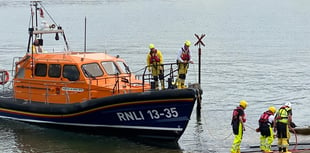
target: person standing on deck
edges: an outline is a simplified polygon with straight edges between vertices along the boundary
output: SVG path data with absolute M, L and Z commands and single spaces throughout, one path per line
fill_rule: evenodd
M 245 100 L 241 100 L 238 107 L 236 107 L 233 111 L 232 119 L 231 123 L 233 131 L 233 132 L 235 136 L 231 149 L 231 153 L 240 153 L 240 147 L 242 139 L 243 133 L 244 130 L 245 132 L 245 128 L 244 124 L 246 121 L 245 113 L 244 111 L 246 108 L 248 104 Z
M 185 41 L 184 45 L 178 52 L 177 56 L 178 72 L 178 77 L 176 83 L 177 83 L 177 87 L 178 89 L 185 88 L 185 82 L 187 71 L 189 67 L 189 63 L 193 64 L 193 62 L 191 58 L 191 53 L 189 49 L 191 42 L 187 40 L 188 41 Z
M 271 146 L 274 140 L 274 135 L 273 131 L 274 123 L 274 115 L 276 111 L 276 108 L 272 106 L 260 116 L 259 123 L 259 127 L 256 131 L 261 133 L 260 140 L 260 149 L 265 153 L 272 153 L 271 148 Z
M 32 46 L 32 53 L 43 53 L 44 52 L 42 46 L 41 47 L 39 39 L 35 39 Z
M 150 51 L 147 56 L 147 63 L 148 69 L 152 74 L 153 78 L 155 82 L 155 89 L 157 90 L 159 89 L 158 85 L 159 87 L 158 79 L 160 80 L 161 84 L 161 89 L 163 90 L 165 89 L 164 78 L 164 72 L 163 61 L 163 57 L 161 51 L 156 49 L 154 45 L 155 44 L 150 44 L 149 47 Z
M 292 111 L 291 104 L 292 103 L 288 102 L 279 109 L 275 117 L 275 124 L 276 128 L 274 128 L 274 132 L 277 132 L 279 153 L 280 152 L 285 153 L 292 153 L 288 151 L 289 141 L 290 134 L 289 133 L 289 129 L 291 125 L 292 121 Z

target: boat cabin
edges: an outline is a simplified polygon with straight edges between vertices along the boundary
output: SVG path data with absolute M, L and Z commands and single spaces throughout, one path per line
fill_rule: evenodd
M 102 97 L 111 96 L 117 94 L 140 92 L 150 89 L 150 85 L 136 79 L 123 59 L 117 58 L 104 53 L 85 52 L 67 52 L 63 53 L 51 53 L 31 54 L 27 54 L 23 59 L 16 63 L 14 83 L 15 98 L 19 99 L 23 99 L 27 101 L 34 101 L 50 103 L 74 103 L 81 102 Z

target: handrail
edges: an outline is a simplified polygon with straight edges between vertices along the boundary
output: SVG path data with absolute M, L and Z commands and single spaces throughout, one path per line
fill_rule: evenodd
M 164 78 L 169 77 L 168 80 L 171 79 L 169 80 L 173 80 L 173 78 L 177 75 L 174 75 L 174 72 L 178 71 L 178 67 L 176 68 L 172 67 L 174 66 L 178 66 L 177 63 L 167 63 L 165 64 L 161 64 L 161 66 L 169 65 L 171 67 L 167 70 L 169 70 L 169 73 L 165 75 L 164 74 Z M 137 79 L 138 78 L 142 77 L 143 89 L 143 93 L 144 91 L 144 86 L 145 80 L 148 80 L 150 83 L 151 81 L 153 78 L 152 79 L 152 75 L 151 73 L 147 73 L 148 71 L 147 72 L 148 67 L 151 67 L 151 65 L 147 66 L 145 66 L 144 69 L 143 73 L 140 75 L 136 75 Z M 173 86 L 172 85 L 171 83 L 173 83 L 168 81 L 168 88 Z M 165 72 L 165 69 L 164 70 Z

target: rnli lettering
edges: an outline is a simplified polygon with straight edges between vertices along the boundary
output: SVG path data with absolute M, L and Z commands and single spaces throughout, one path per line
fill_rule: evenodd
M 129 121 L 140 120 L 144 120 L 144 117 L 141 111 L 136 112 L 132 111 L 134 112 L 117 112 L 117 115 L 120 121 Z
M 152 119 L 150 120 L 163 119 L 175 118 L 179 117 L 179 114 L 176 108 L 174 107 L 170 108 L 156 109 L 149 110 L 145 110 L 143 111 L 141 110 L 137 111 L 121 112 L 117 112 L 116 114 L 120 122 L 121 121 L 132 121 L 147 120 Z

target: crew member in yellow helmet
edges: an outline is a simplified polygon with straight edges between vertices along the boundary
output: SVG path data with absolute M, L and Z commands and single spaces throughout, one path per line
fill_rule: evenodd
M 184 45 L 178 52 L 177 56 L 178 72 L 177 84 L 177 88 L 185 88 L 185 82 L 187 71 L 189 67 L 189 63 L 193 64 L 192 58 L 191 57 L 191 53 L 189 49 L 191 42 L 188 40 L 187 39 L 184 43 Z
M 150 44 L 149 47 L 150 50 L 148 54 L 147 55 L 147 63 L 148 69 L 152 74 L 152 76 L 155 82 L 155 89 L 158 90 L 159 90 L 159 86 L 158 79 L 160 80 L 161 84 L 161 89 L 164 90 L 165 88 L 164 75 L 163 58 L 162 54 L 160 50 L 156 49 L 154 44 Z
M 279 109 L 275 117 L 276 124 L 276 128 L 274 128 L 274 131 L 277 132 L 279 152 L 286 153 L 292 153 L 288 151 L 290 133 L 289 135 L 289 126 L 291 125 L 292 121 L 292 110 L 291 103 L 289 102 L 287 102 Z
M 260 116 L 259 123 L 259 127 L 256 131 L 261 133 L 260 140 L 260 149 L 265 153 L 272 153 L 271 148 L 271 146 L 274 140 L 273 126 L 274 124 L 274 114 L 276 113 L 276 109 L 274 106 L 270 106 L 267 111 L 266 111 Z
M 232 126 L 233 132 L 235 136 L 231 149 L 231 153 L 240 153 L 240 147 L 242 139 L 243 133 L 244 130 L 245 132 L 245 127 L 244 125 L 246 121 L 246 116 L 244 111 L 247 107 L 248 103 L 244 100 L 242 100 L 239 102 L 239 106 L 234 109 L 233 111 L 231 124 Z

